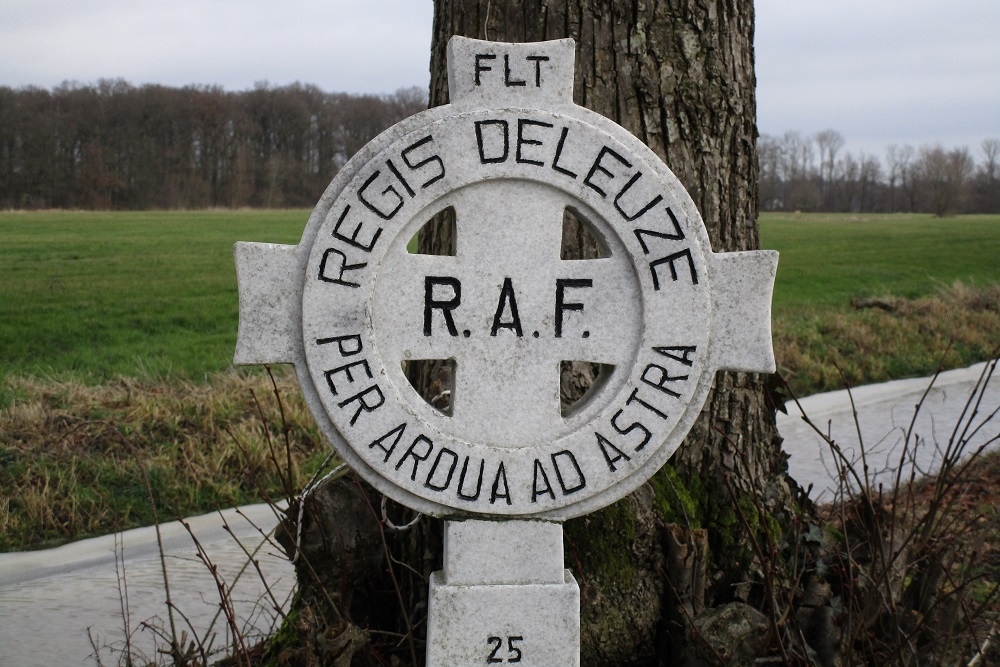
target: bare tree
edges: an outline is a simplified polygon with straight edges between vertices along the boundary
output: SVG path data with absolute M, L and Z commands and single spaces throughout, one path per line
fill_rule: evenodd
M 916 165 L 916 151 L 911 145 L 904 145 L 900 150 L 899 154 L 900 176 L 900 186 L 905 199 L 905 210 L 909 212 L 914 212 L 917 210 L 918 188 L 918 169 Z
M 857 211 L 860 180 L 861 165 L 852 152 L 846 152 L 840 163 L 841 182 L 840 193 L 842 201 L 840 209 L 847 211 Z
M 778 210 L 786 208 L 783 188 L 784 183 L 782 174 L 783 166 L 781 145 L 777 139 L 769 135 L 762 135 L 758 138 L 757 147 L 759 168 L 760 172 L 759 185 L 759 197 L 765 210 Z
M 862 154 L 860 159 L 859 180 L 859 186 L 857 210 L 861 212 L 869 212 L 875 210 L 875 194 L 881 178 L 882 168 L 878 158 L 872 155 Z
M 983 161 L 975 176 L 973 185 L 975 194 L 975 211 L 983 213 L 995 213 L 1000 212 L 1000 174 L 998 174 L 998 162 L 1000 162 L 1000 138 L 988 138 L 981 143 L 981 150 L 983 157 Z
M 981 144 L 981 148 L 984 158 L 983 169 L 985 174 L 989 180 L 994 181 L 997 179 L 998 162 L 1000 162 L 1000 138 L 987 138 Z
M 902 178 L 910 158 L 905 149 L 907 147 L 901 147 L 896 144 L 891 144 L 886 148 L 887 186 L 888 187 L 886 206 L 889 211 L 893 212 L 897 210 L 896 199 L 896 190 L 897 184 Z
M 798 131 L 788 131 L 783 136 L 781 140 L 784 167 L 783 171 L 785 183 L 785 199 L 787 207 L 794 210 L 814 210 L 818 204 L 818 196 L 813 182 L 814 156 L 814 148 L 811 138 L 802 136 Z
M 959 148 L 947 151 L 939 145 L 931 147 L 925 147 L 920 150 L 918 167 L 919 179 L 930 209 L 938 217 L 958 211 L 962 203 L 964 186 L 973 165 L 968 148 Z
M 832 128 L 818 133 L 814 137 L 819 153 L 820 168 L 819 173 L 821 206 L 825 209 L 829 208 L 829 190 L 834 179 L 834 170 L 837 154 L 845 142 L 843 136 Z

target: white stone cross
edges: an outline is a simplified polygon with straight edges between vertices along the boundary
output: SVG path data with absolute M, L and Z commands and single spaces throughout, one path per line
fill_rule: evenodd
M 714 253 L 696 206 L 672 172 L 649 149 L 620 126 L 572 103 L 574 41 L 503 44 L 454 37 L 447 52 L 451 103 L 407 118 L 375 139 L 346 164 L 319 201 L 297 247 L 245 242 L 235 247 L 240 291 L 240 325 L 235 363 L 294 363 L 307 404 L 341 457 L 378 490 L 419 512 L 445 517 L 445 568 L 431 578 L 427 662 L 431 667 L 516 662 L 525 667 L 579 664 L 579 589 L 563 563 L 560 520 L 594 511 L 630 493 L 656 472 L 680 444 L 703 407 L 717 369 L 773 372 L 769 309 L 777 252 Z M 404 376 L 408 361 L 454 360 L 454 390 L 448 415 L 425 402 Z M 406 245 L 432 217 L 451 207 L 456 214 L 456 255 L 434 256 L 410 253 Z M 560 409 L 559 376 L 562 361 L 602 363 L 601 381 L 565 415 Z M 583 221 L 604 252 L 598 260 L 560 259 L 562 221 L 567 210 Z

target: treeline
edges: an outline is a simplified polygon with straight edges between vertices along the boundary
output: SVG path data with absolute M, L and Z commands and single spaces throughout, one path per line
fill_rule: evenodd
M 344 162 L 382 130 L 426 107 L 426 92 L 414 87 L 383 96 L 328 93 L 306 84 L 276 87 L 262 84 L 250 91 L 228 92 L 218 87 L 192 86 L 179 89 L 156 85 L 133 86 L 123 80 L 103 80 L 94 85 L 66 84 L 54 89 L 0 87 L 0 208 L 169 209 L 219 207 L 311 207 Z M 1000 213 L 1000 139 L 985 139 L 975 152 L 965 148 L 890 146 L 883 157 L 844 151 L 845 138 L 832 129 L 808 137 L 792 131 L 780 137 L 761 135 L 758 144 L 761 208 L 767 210 L 866 212 Z
M 308 85 L 273 87 L 263 84 L 250 91 L 229 92 L 217 87 L 191 86 L 179 89 L 155 85 L 134 86 L 118 79 L 91 85 L 65 84 L 54 89 L 0 87 L 0 208 L 168 209 L 218 207 L 311 207 L 339 169 L 358 150 L 388 126 L 427 107 L 426 92 L 417 88 L 402 89 L 390 95 L 363 95 L 327 93 Z
M 924 212 L 941 216 L 953 213 L 1000 213 L 1000 138 L 984 139 L 975 154 L 966 147 L 947 149 L 939 145 L 918 147 L 892 145 L 887 148 L 883 160 L 874 155 L 844 152 L 844 137 L 832 129 L 804 137 L 799 132 L 789 132 L 780 137 L 762 135 L 757 142 L 760 171 L 760 205 L 763 210 L 790 210 L 836 212 Z

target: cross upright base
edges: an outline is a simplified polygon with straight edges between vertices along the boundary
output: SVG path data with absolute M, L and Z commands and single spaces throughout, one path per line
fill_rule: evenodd
M 571 573 L 563 567 L 562 524 L 539 521 L 445 521 L 444 570 L 433 573 L 430 580 L 426 661 L 427 667 L 467 667 L 489 665 L 517 664 L 521 667 L 580 667 L 580 589 Z

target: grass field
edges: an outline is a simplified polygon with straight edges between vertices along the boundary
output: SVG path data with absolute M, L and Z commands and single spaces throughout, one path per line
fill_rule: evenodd
M 970 285 L 1000 283 L 1000 216 L 966 216 L 939 219 L 928 215 L 770 214 L 760 217 L 760 246 L 781 252 L 774 298 L 775 319 L 805 309 L 848 309 L 852 298 L 889 295 L 913 298 L 927 295 L 958 280 Z
M 117 376 L 200 378 L 230 366 L 235 342 L 238 306 L 232 246 L 236 240 L 297 243 L 309 211 L 242 211 L 180 212 L 68 212 L 0 213 L 0 376 L 24 374 L 99 383 Z M 877 216 L 766 214 L 760 222 L 761 246 L 781 251 L 774 303 L 776 328 L 786 323 L 797 333 L 820 313 L 848 312 L 852 298 L 888 294 L 911 298 L 930 294 L 956 280 L 973 285 L 1000 283 L 1000 215 L 942 219 L 910 215 Z
M 238 304 L 232 246 L 236 240 L 297 243 L 308 211 L 210 211 L 131 213 L 56 212 L 0 213 L 0 551 L 34 547 L 152 522 L 148 493 L 156 497 L 161 520 L 285 494 L 307 481 L 329 452 L 288 372 L 278 372 L 282 408 L 262 372 L 230 370 L 236 333 Z M 1000 345 L 1000 216 L 936 220 L 926 216 L 863 217 L 768 214 L 761 219 L 761 245 L 781 251 L 774 303 L 774 339 L 779 368 L 799 395 L 842 386 L 838 365 L 853 384 L 932 373 L 948 348 L 944 364 L 956 367 L 986 358 Z M 852 298 L 882 296 L 886 309 L 853 310 Z
M 68 212 L 0 213 L 0 374 L 29 374 L 81 379 L 89 383 L 102 382 L 117 375 L 158 377 L 166 374 L 195 379 L 230 366 L 235 343 L 238 303 L 232 248 L 236 240 L 297 243 L 308 216 L 308 211 L 242 211 L 180 212 Z
M 760 220 L 761 246 L 781 252 L 773 302 L 774 345 L 780 372 L 799 395 L 842 388 L 845 380 L 854 385 L 932 374 L 940 366 L 957 368 L 994 356 L 1000 347 L 1000 216 L 967 216 L 939 219 L 926 215 L 866 215 L 766 214 Z M 874 298 L 879 307 L 856 310 L 855 304 Z

